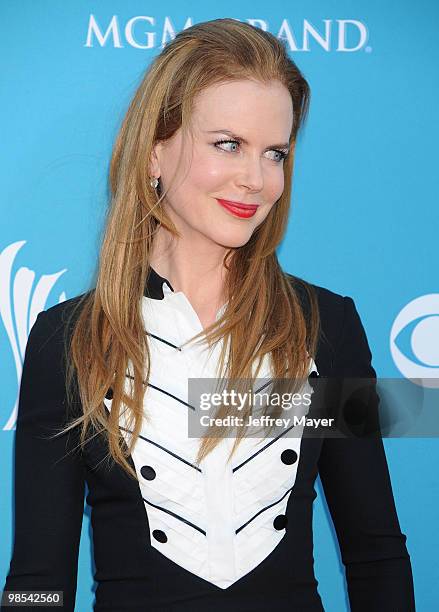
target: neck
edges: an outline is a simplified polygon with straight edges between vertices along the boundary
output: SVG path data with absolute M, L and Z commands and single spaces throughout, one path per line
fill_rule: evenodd
M 200 305 L 209 303 L 214 306 L 220 306 L 225 302 L 224 290 L 225 280 L 227 271 L 224 266 L 223 259 L 227 249 L 219 245 L 214 244 L 203 237 L 191 239 L 182 237 L 172 240 L 171 234 L 161 226 L 155 235 L 149 259 L 150 264 L 159 275 L 167 279 L 171 284 L 175 292 L 182 291 L 191 302 Z

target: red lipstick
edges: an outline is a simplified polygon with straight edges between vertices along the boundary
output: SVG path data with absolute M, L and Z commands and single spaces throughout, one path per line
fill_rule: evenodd
M 216 198 L 220 205 L 236 216 L 242 218 L 249 218 L 253 216 L 256 212 L 258 205 L 254 205 L 246 204 L 240 202 L 232 201 L 221 199 Z

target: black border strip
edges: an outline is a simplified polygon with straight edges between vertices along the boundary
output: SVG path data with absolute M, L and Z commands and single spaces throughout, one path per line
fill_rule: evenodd
M 161 388 L 156 386 L 153 384 L 149 383 L 148 386 L 157 390 L 165 394 L 179 402 L 194 411 L 196 411 L 194 407 L 183 400 L 177 397 Z M 134 380 L 133 376 L 129 374 L 125 374 L 125 376 Z M 142 384 L 145 384 L 144 380 Z
M 281 437 L 285 435 L 289 431 L 295 427 L 295 425 L 292 425 L 287 429 L 279 434 L 276 438 L 274 438 L 263 447 L 257 451 L 252 455 L 246 459 L 240 464 L 232 469 L 232 473 L 233 473 L 239 469 L 255 457 L 260 453 L 262 452 Z
M 206 532 L 186 519 L 165 508 L 159 506 L 149 501 L 142 497 L 143 501 L 159 510 L 163 511 L 164 512 L 185 523 L 201 533 L 206 536 Z
M 287 494 L 291 492 L 294 487 L 294 485 L 288 490 L 287 490 L 281 498 L 275 502 L 267 506 L 259 511 L 245 523 L 235 531 L 236 535 L 258 516 L 265 511 L 270 508 L 281 502 L 287 495 Z
M 255 391 L 255 393 L 258 393 L 266 387 L 271 383 L 272 383 L 274 379 L 270 378 L 267 383 L 264 383 L 260 388 Z
M 202 473 L 201 468 L 194 464 L 181 457 L 173 452 L 150 439 L 147 438 L 139 433 L 139 437 L 145 441 L 157 447 L 166 452 L 175 458 L 180 460 L 180 461 Z M 120 430 L 121 429 L 132 434 L 132 431 L 120 426 Z
M 148 386 L 160 392 L 165 394 L 174 399 L 188 408 L 194 411 L 196 411 L 195 407 L 167 391 L 149 382 Z M 255 393 L 258 393 L 272 382 L 272 378 L 270 380 L 259 388 Z M 125 374 L 125 376 L 133 380 L 135 380 L 133 376 L 129 374 Z M 144 380 L 142 384 L 145 384 Z
M 170 342 L 150 332 L 146 332 L 147 334 L 148 335 L 170 346 L 180 351 L 182 350 L 181 347 L 177 346 Z

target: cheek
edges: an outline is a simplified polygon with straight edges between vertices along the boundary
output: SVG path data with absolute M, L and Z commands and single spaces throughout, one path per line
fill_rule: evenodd
M 195 159 L 189 172 L 187 181 L 192 189 L 202 192 L 212 192 L 217 193 L 218 189 L 223 188 L 225 183 L 232 178 L 233 168 L 231 164 L 227 164 L 226 160 L 213 156 L 205 155 Z
M 212 219 L 212 215 L 217 215 L 216 204 L 213 198 L 219 194 L 231 194 L 227 188 L 233 178 L 231 164 L 217 158 L 213 158 L 208 155 L 194 155 L 191 165 L 182 172 L 177 187 L 170 196 L 168 200 L 171 207 L 191 225 L 196 227 L 203 218 L 205 223 Z
M 281 168 L 276 168 L 271 172 L 267 172 L 264 182 L 264 201 L 266 204 L 262 206 L 255 217 L 255 223 L 257 228 L 266 218 L 282 194 L 284 189 L 284 174 L 282 166 Z
M 268 181 L 270 196 L 270 202 L 274 202 L 278 200 L 282 194 L 284 189 L 284 173 L 282 164 L 277 168 L 275 168 L 269 182 Z

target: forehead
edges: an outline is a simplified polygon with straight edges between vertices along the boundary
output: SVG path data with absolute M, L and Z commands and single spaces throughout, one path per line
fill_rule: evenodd
M 272 135 L 274 131 L 283 139 L 288 138 L 292 127 L 293 115 L 292 99 L 286 87 L 278 81 L 271 81 L 267 83 L 245 79 L 216 84 L 204 89 L 195 99 L 192 119 L 196 128 L 209 130 L 220 129 L 236 130 L 240 133 L 246 130 L 266 131 Z

